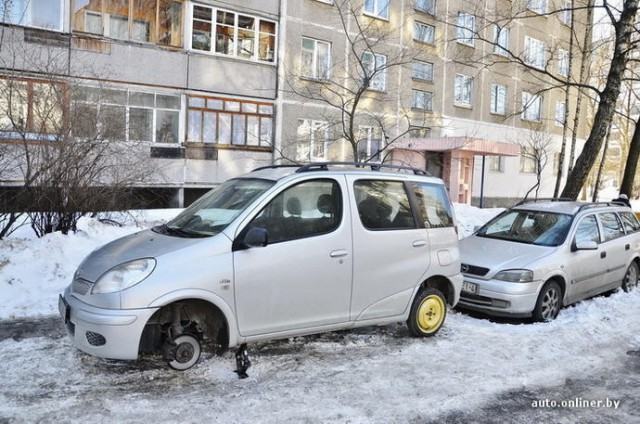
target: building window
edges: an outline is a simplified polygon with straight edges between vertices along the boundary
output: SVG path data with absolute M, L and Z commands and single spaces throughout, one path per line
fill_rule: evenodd
M 60 135 L 63 122 L 64 105 L 66 104 L 66 94 L 67 86 L 60 83 L 54 83 L 34 81 L 24 81 L 12 79 L 0 79 L 0 131 L 3 137 L 33 139 L 50 138 L 42 135 L 48 134 L 53 136 Z M 31 137 L 26 134 L 36 134 L 39 136 Z
M 72 99 L 74 108 L 84 110 L 88 119 L 89 124 L 76 127 L 74 133 L 78 137 L 89 137 L 97 131 L 103 133 L 106 138 L 123 141 L 142 141 L 160 143 L 178 143 L 181 102 L 180 96 L 161 93 L 147 92 L 132 90 L 103 89 L 91 87 L 76 87 L 73 91 Z
M 362 63 L 366 76 L 370 79 L 368 88 L 377 91 L 384 91 L 386 88 L 386 65 L 387 57 L 383 55 L 374 54 L 370 52 L 363 52 Z
M 427 111 L 433 111 L 433 94 L 429 92 L 418 90 L 412 90 L 412 108 Z
M 120 1 L 98 0 L 76 0 L 73 4 L 73 30 L 83 32 L 101 35 L 111 38 L 179 47 L 183 46 L 182 30 L 183 0 L 134 0 Z
M 188 96 L 187 141 L 194 142 L 245 147 L 268 147 L 272 146 L 273 112 L 273 104 L 242 101 L 233 99 L 193 96 Z
M 301 68 L 301 75 L 304 77 L 321 80 L 326 80 L 330 78 L 331 55 L 331 45 L 326 42 L 304 37 L 302 39 Z
M 523 109 L 522 114 L 522 119 L 528 121 L 537 122 L 541 122 L 541 97 L 538 95 L 526 92 L 522 92 L 522 105 Z
M 456 38 L 458 43 L 461 43 L 466 45 L 473 46 L 474 44 L 475 22 L 475 16 L 459 11 L 457 19 Z
M 538 14 L 543 14 L 547 13 L 547 0 L 526 0 L 526 8 Z
M 421 80 L 426 81 L 433 81 L 433 64 L 431 63 L 419 61 L 414 61 L 412 65 L 412 78 Z
M 560 49 L 559 51 L 558 49 L 558 65 L 557 63 L 558 68 L 557 71 L 559 75 L 566 77 L 569 75 L 569 52 L 565 50 Z
M 529 65 L 542 70 L 545 68 L 545 54 L 546 48 L 545 43 L 536 39 L 526 36 L 525 37 L 525 49 L 524 62 Z
M 2 0 L 0 3 L 0 14 L 3 23 L 34 27 L 58 31 L 62 31 L 63 27 L 63 20 L 62 13 L 64 6 L 62 0 Z
M 494 41 L 493 52 L 500 55 L 504 56 L 508 56 L 509 42 L 509 29 L 500 27 L 498 25 L 494 25 Z
M 425 24 L 418 22 L 414 22 L 414 40 L 429 44 L 434 44 L 435 31 L 435 27 L 431 25 Z
M 379 18 L 388 19 L 389 15 L 389 0 L 365 0 L 364 5 L 364 10 L 366 14 L 374 16 Z
M 500 156 L 488 156 L 486 157 L 487 161 L 487 167 L 490 172 L 504 172 L 504 158 Z
M 506 115 L 506 99 L 507 87 L 503 85 L 493 84 L 491 86 L 491 103 L 490 112 L 494 114 L 501 115 Z
M 562 3 L 562 8 L 559 15 L 559 20 L 564 24 L 568 26 L 571 26 L 572 20 L 572 4 L 571 0 L 563 0 Z
M 433 15 L 435 15 L 435 0 L 415 0 L 414 6 L 416 10 L 427 13 Z
M 520 165 L 520 173 L 536 173 L 537 169 L 537 165 L 536 156 L 533 150 L 526 148 L 521 148 Z
M 470 77 L 465 75 L 458 74 L 455 76 L 454 97 L 454 105 L 460 106 L 471 107 L 472 99 L 472 83 L 473 79 Z
M 200 5 L 194 5 L 192 11 L 192 25 L 191 50 L 200 51 L 266 62 L 275 62 L 276 33 L 276 23 L 271 21 L 253 16 Z
M 566 115 L 566 107 L 565 102 L 561 101 L 557 101 L 559 102 L 556 102 L 555 113 L 555 125 L 558 126 L 563 126 L 565 125 Z
M 382 140 L 382 130 L 380 127 L 366 126 L 359 126 L 359 134 L 357 147 L 358 157 L 358 161 L 380 162 L 380 153 L 383 147 Z
M 301 162 L 308 162 L 321 160 L 326 160 L 326 155 L 329 138 L 329 130 L 327 122 L 304 119 L 299 119 L 297 131 L 298 141 L 296 148 L 296 161 Z

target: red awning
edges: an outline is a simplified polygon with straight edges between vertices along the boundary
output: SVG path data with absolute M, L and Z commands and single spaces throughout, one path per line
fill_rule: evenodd
M 400 149 L 420 151 L 448 151 L 455 150 L 468 151 L 477 155 L 496 156 L 519 156 L 521 149 L 520 145 L 505 142 L 473 138 L 469 137 L 441 137 L 437 138 L 409 138 L 398 141 L 392 144 L 392 149 Z

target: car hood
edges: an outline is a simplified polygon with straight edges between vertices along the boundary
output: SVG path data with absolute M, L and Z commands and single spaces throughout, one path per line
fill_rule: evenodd
M 115 240 L 95 250 L 84 259 L 77 270 L 74 278 L 82 278 L 88 281 L 94 282 L 107 271 L 120 264 L 143 258 L 156 258 L 167 253 L 175 251 L 197 243 L 203 242 L 204 238 L 185 238 L 166 235 L 149 230 L 145 230 Z
M 479 237 L 472 235 L 460 241 L 460 245 L 461 263 L 489 269 L 485 277 L 490 278 L 498 272 L 507 269 L 527 269 L 534 261 L 554 253 L 559 248 L 555 246 L 543 246 Z

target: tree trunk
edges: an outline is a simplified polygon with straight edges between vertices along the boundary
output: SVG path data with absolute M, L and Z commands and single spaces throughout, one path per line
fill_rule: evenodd
M 630 143 L 629 150 L 625 166 L 624 173 L 620 189 L 620 194 L 624 193 L 631 198 L 633 194 L 633 189 L 634 183 L 638 162 L 640 158 L 640 117 L 636 123 L 633 135 Z
M 576 199 L 586 179 L 598 156 L 612 120 L 622 81 L 622 77 L 625 71 L 629 58 L 631 35 L 634 31 L 635 18 L 638 11 L 638 0 L 625 0 L 622 12 L 618 21 L 615 25 L 616 38 L 614 52 L 605 87 L 601 93 L 597 111 L 594 120 L 594 124 L 582 151 L 569 175 L 561 197 Z

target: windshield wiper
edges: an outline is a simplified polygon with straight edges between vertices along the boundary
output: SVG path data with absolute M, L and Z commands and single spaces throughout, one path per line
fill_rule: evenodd
M 169 226 L 165 224 L 154 228 L 155 231 L 165 234 L 169 234 L 187 238 L 199 238 L 208 237 L 211 235 L 193 231 L 187 230 L 182 228 L 174 227 Z

